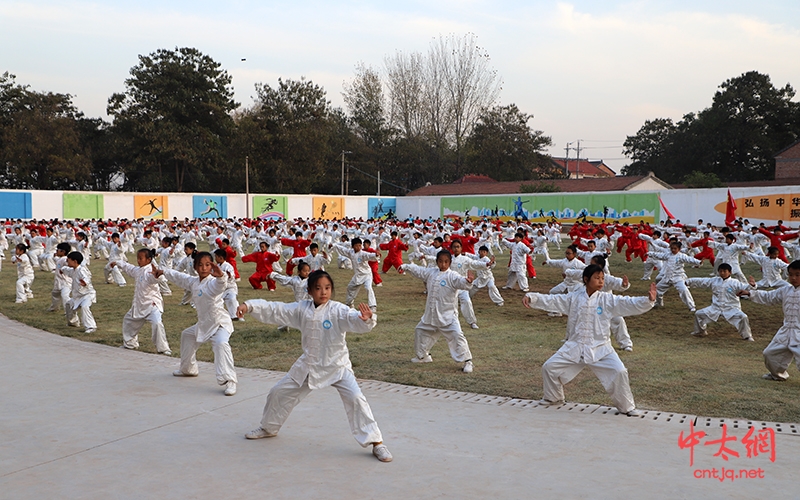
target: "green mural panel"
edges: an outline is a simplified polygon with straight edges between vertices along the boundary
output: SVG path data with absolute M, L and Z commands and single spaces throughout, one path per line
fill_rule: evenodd
M 104 218 L 104 198 L 102 194 L 83 194 L 63 193 L 63 219 L 73 219 L 77 218 L 86 219 L 100 219 Z

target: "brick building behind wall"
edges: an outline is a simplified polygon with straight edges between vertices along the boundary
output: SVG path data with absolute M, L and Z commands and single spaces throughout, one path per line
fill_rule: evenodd
M 796 178 L 800 178 L 800 141 L 798 141 L 778 152 L 774 157 L 776 162 L 775 169 L 775 179 Z

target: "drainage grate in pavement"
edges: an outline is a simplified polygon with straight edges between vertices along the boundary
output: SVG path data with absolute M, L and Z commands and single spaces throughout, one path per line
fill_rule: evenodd
M 793 435 L 800 436 L 800 424 L 792 423 L 766 422 L 741 419 L 729 419 L 705 417 L 697 417 L 695 423 L 695 427 L 705 427 L 709 428 L 714 427 L 721 427 L 725 425 L 732 429 L 745 429 L 753 427 L 757 429 L 772 429 L 777 433 L 788 435 Z

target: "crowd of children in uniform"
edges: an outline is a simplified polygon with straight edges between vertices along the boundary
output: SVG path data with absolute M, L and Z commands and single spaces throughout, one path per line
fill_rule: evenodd
M 368 405 L 355 380 L 344 340 L 346 332 L 366 332 L 375 327 L 378 306 L 373 286 L 381 286 L 378 267 L 384 250 L 383 273 L 395 269 L 425 282 L 426 306 L 416 327 L 413 363 L 432 363 L 430 351 L 440 336 L 446 337 L 451 356 L 467 374 L 474 370 L 470 348 L 459 321 L 459 310 L 470 328 L 479 328 L 471 299 L 483 287 L 498 307 L 505 303 L 492 274 L 499 255 L 509 252 L 505 290 L 516 286 L 525 293 L 523 304 L 555 316 L 567 315 L 567 333 L 563 346 L 543 364 L 544 396 L 540 404 L 558 404 L 564 401 L 563 386 L 587 366 L 596 374 L 620 413 L 637 415 L 625 366 L 610 343 L 612 334 L 623 351 L 633 350 L 624 317 L 644 313 L 654 306 L 663 306 L 665 294 L 673 287 L 695 318 L 694 336 L 705 336 L 708 323 L 724 317 L 748 342 L 753 340 L 747 315 L 741 310 L 740 296 L 759 304 L 783 304 L 785 323 L 764 352 L 768 380 L 784 381 L 793 358 L 799 365 L 800 259 L 800 245 L 789 243 L 798 237 L 780 223 L 772 228 L 740 221 L 720 229 L 701 221 L 690 227 L 668 221 L 660 225 L 578 222 L 567 233 L 572 242 L 564 250 L 564 258 L 550 259 L 548 244 L 561 249 L 561 226 L 554 220 L 541 224 L 499 220 L 313 221 L 241 221 L 204 219 L 160 222 L 10 222 L 0 237 L 0 252 L 13 246 L 12 262 L 17 266 L 16 303 L 24 303 L 33 296 L 34 268 L 54 274 L 51 312 L 63 307 L 69 326 L 82 324 L 88 334 L 98 329 L 90 308 L 97 298 L 89 269 L 91 259 L 105 259 L 104 276 L 106 283 L 127 286 L 123 273 L 135 281 L 132 306 L 123 319 L 123 348 L 138 349 L 138 333 L 146 321 L 151 325 L 152 341 L 158 352 L 171 356 L 163 319 L 163 296 L 171 295 L 170 282 L 185 290 L 181 304 L 196 308 L 198 322 L 181 333 L 181 363 L 174 376 L 198 376 L 195 354 L 200 343 L 211 342 L 217 380 L 226 395 L 235 395 L 237 379 L 229 341 L 236 322 L 248 313 L 260 321 L 301 330 L 304 354 L 269 394 L 261 426 L 246 436 L 251 439 L 275 436 L 291 410 L 310 390 L 331 385 L 338 389 L 348 411 L 352 432 L 362 446 L 373 445 L 373 452 L 382 462 L 391 460 Z M 643 262 L 643 280 L 649 280 L 654 270 L 659 272 L 646 297 L 629 297 L 612 294 L 629 289 L 628 279 L 612 276 L 608 263 L 615 250 L 629 261 L 636 257 Z M 293 289 L 295 301 L 292 305 L 255 299 L 239 305 L 237 258 L 257 265 L 248 281 L 253 288 L 274 291 L 277 283 Z M 533 261 L 540 254 L 546 265 L 561 269 L 564 279 L 545 294 L 529 292 L 529 278 L 536 279 Z M 336 266 L 353 271 L 343 304 L 331 300 L 334 280 L 324 271 L 337 253 Z M 713 304 L 697 311 L 689 288 L 711 288 Z M 710 278 L 687 278 L 685 264 L 700 268 L 707 259 L 714 268 Z M 740 263 L 756 262 L 764 273 L 760 281 L 745 278 Z M 368 303 L 355 307 L 355 300 L 363 287 Z M 209 252 L 198 252 L 198 240 L 209 246 Z M 126 257 L 138 248 L 135 266 Z M 286 274 L 282 274 L 281 259 L 285 260 Z

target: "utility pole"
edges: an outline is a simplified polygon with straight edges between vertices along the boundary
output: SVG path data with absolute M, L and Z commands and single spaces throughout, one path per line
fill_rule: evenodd
M 249 219 L 250 217 L 250 208 L 249 185 L 249 156 L 246 156 L 246 218 Z
M 343 150 L 341 154 L 342 155 L 341 178 L 341 196 L 345 196 L 345 155 L 348 154 L 352 154 L 352 152 L 350 151 L 345 151 Z
M 349 195 L 349 179 L 350 169 L 349 165 L 348 165 L 346 173 L 346 180 L 345 195 Z
M 569 157 L 569 153 L 572 148 L 570 147 L 572 143 L 573 142 L 568 142 L 566 145 L 565 150 L 566 154 L 565 159 L 565 169 L 567 176 L 568 180 L 570 176 L 568 167 Z
M 377 196 L 380 197 L 381 184 L 380 177 L 380 171 L 378 171 L 377 174 Z
M 580 144 L 581 140 L 579 139 L 577 141 L 576 156 L 577 154 L 576 173 L 576 179 L 579 178 L 580 172 L 580 151 L 581 149 Z

